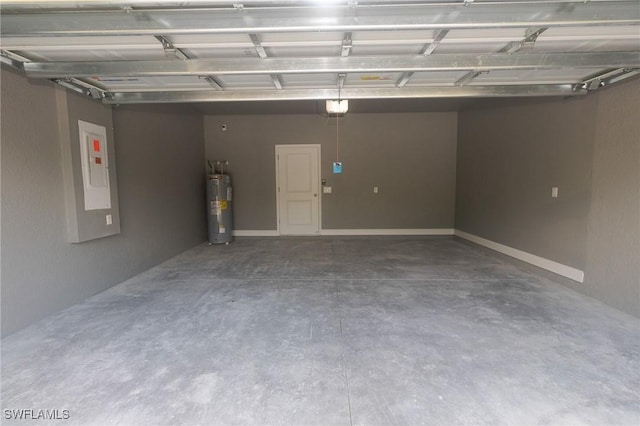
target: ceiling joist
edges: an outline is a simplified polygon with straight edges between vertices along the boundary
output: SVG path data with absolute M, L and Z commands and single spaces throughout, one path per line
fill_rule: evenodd
M 443 30 L 439 30 L 435 32 L 434 37 L 432 42 L 425 45 L 420 54 L 427 56 L 433 54 L 439 45 L 449 32 L 449 30 L 445 29 Z
M 157 35 L 154 37 L 161 43 L 166 56 L 169 58 L 174 58 L 182 60 L 186 60 L 190 58 L 180 49 L 176 48 L 166 37 Z
M 432 42 L 424 45 L 420 52 L 422 55 L 427 56 L 433 54 L 441 42 L 445 37 L 448 34 L 449 30 L 439 30 L 435 32 L 434 37 Z M 405 71 L 396 83 L 396 87 L 404 87 L 414 75 L 415 71 Z
M 214 77 L 212 76 L 200 76 L 200 78 L 206 81 L 212 87 L 216 90 L 223 90 L 223 88 L 219 81 Z
M 586 94 L 587 90 L 567 85 L 506 86 L 423 87 L 419 88 L 357 88 L 327 89 L 304 89 L 215 91 L 152 92 L 122 93 L 113 93 L 103 99 L 104 103 L 110 104 L 200 102 L 253 101 L 296 100 L 312 100 L 335 99 L 339 96 L 343 99 L 381 99 L 404 98 L 446 98 L 469 97 L 495 97 L 573 96 Z
M 290 74 L 371 72 L 469 71 L 581 68 L 640 68 L 640 51 L 623 52 L 552 53 L 513 55 L 504 54 L 470 55 L 443 54 L 426 56 L 422 55 L 385 57 L 344 57 L 274 58 L 236 58 L 146 61 L 50 62 L 24 62 L 24 69 L 28 77 L 37 78 L 87 77 L 106 76 L 148 76 L 225 75 Z
M 511 42 L 497 52 L 501 53 L 507 53 L 511 54 L 522 50 L 526 48 L 532 48 L 536 41 L 539 36 L 549 28 L 543 27 L 541 28 L 531 28 L 527 29 L 527 34 L 523 40 Z
M 498 51 L 497 53 L 513 54 L 525 48 L 532 48 L 540 34 L 546 31 L 548 28 L 545 27 L 541 28 L 531 28 L 527 29 L 524 39 L 517 41 L 512 41 Z M 473 71 L 470 71 L 455 82 L 456 85 L 464 85 L 469 83 L 484 73 L 486 73 L 491 70 L 477 70 Z
M 407 3 L 399 6 L 389 2 L 378 4 L 335 5 L 331 8 L 306 2 L 295 2 L 296 6 L 249 7 L 245 4 L 241 11 L 234 7 L 217 8 L 111 9 L 98 11 L 89 9 L 59 10 L 52 13 L 31 10 L 27 13 L 12 13 L 11 6 L 4 5 L 0 21 L 3 34 L 18 36 L 55 36 L 144 35 L 209 34 L 337 31 L 342 32 L 365 31 L 432 30 L 545 27 L 560 27 L 592 25 L 631 25 L 640 23 L 640 9 L 636 1 L 585 1 L 560 8 L 566 2 L 477 2 L 467 7 L 458 2 Z M 357 14 L 349 14 L 355 7 Z
M 40 0 L 3 0 L 3 4 L 10 8 L 27 9 L 72 9 L 76 8 L 91 9 L 114 8 L 129 9 L 134 8 L 155 8 L 159 7 L 172 8 L 230 7 L 240 10 L 262 7 L 291 7 L 303 4 L 309 5 L 309 1 L 291 0 L 248 0 L 243 2 L 224 0 L 122 0 L 93 0 L 89 2 L 81 0 L 49 0 L 45 3 Z M 390 5 L 394 0 L 342 0 L 342 5 L 350 8 L 361 7 L 365 5 Z M 447 5 L 451 6 L 458 5 L 469 5 L 476 0 L 428 0 L 422 1 L 412 0 L 413 4 Z M 557 5 L 572 4 L 577 0 L 546 0 L 545 3 L 552 3 Z M 510 0 L 509 4 L 531 3 L 531 0 Z M 593 2 L 619 2 L 619 0 L 589 0 Z
M 558 96 L 580 95 L 640 73 L 640 9 L 638 0 L 342 0 L 329 3 L 306 0 L 250 0 L 239 2 L 220 0 L 113 0 L 71 1 L 2 0 L 0 19 L 0 60 L 34 78 L 50 79 L 73 90 L 110 103 L 195 102 L 326 99 L 341 97 L 348 99 Z
M 600 88 L 637 75 L 640 74 L 640 68 L 621 68 L 604 72 L 586 79 L 574 87 L 577 88 L 584 89 L 590 91 L 596 90 Z
M 259 36 L 256 34 L 249 34 L 250 39 L 253 44 L 257 54 L 259 58 L 264 59 L 268 57 L 266 51 L 262 45 Z

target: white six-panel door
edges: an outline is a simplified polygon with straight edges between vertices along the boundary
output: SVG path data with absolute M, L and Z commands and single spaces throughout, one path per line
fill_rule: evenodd
M 320 230 L 320 178 L 319 174 L 320 166 L 320 145 L 276 145 L 276 171 L 279 231 L 281 235 L 318 235 Z

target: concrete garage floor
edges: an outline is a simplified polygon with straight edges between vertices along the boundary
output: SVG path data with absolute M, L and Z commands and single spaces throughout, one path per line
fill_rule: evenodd
M 120 285 L 12 335 L 2 341 L 2 409 L 69 409 L 70 419 L 55 424 L 99 425 L 252 424 L 320 425 L 457 424 L 524 425 L 551 424 L 640 424 L 640 321 L 565 288 L 523 266 L 488 251 L 451 238 L 354 238 L 350 239 L 244 239 L 227 246 L 198 246 Z M 8 420 L 3 410 L 3 424 L 27 424 Z

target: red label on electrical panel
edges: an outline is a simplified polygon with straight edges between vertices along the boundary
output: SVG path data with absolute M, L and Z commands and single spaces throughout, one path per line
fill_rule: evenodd
M 95 139 L 93 141 L 93 150 L 96 152 L 100 152 L 100 141 Z

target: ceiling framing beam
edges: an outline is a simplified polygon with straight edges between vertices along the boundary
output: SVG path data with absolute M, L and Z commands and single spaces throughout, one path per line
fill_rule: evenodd
M 264 59 L 268 57 L 266 51 L 262 45 L 258 35 L 256 34 L 249 34 L 250 39 L 253 44 L 256 51 L 256 52 L 261 59 Z
M 431 55 L 437 48 L 446 35 L 448 34 L 449 30 L 439 30 L 435 32 L 434 37 L 432 42 L 425 44 L 420 53 L 425 56 Z M 415 72 L 413 71 L 407 71 L 400 77 L 396 83 L 396 87 L 404 87 L 413 76 Z
M 488 71 L 471 71 L 460 78 L 454 83 L 455 85 L 460 86 L 466 85 L 484 73 L 488 73 Z
M 174 6 L 187 7 L 228 7 L 232 6 L 237 9 L 257 7 L 282 6 L 294 6 L 306 3 L 300 0 L 251 0 L 248 5 L 227 0 L 183 0 L 179 1 L 169 0 L 94 0 L 90 2 L 79 0 L 47 0 L 46 5 L 40 0 L 3 0 L 3 5 L 12 9 L 46 9 L 53 10 L 61 8 L 65 9 L 76 8 L 103 8 L 107 7 L 130 8 L 158 7 L 163 6 L 170 7 Z M 362 6 L 372 2 L 378 5 L 389 4 L 394 0 L 383 1 L 379 0 L 364 0 L 356 1 L 350 0 L 346 2 L 350 7 Z M 470 4 L 475 0 L 442 0 L 437 3 L 449 5 Z M 561 5 L 567 3 L 572 3 L 576 0 L 547 0 L 547 2 Z M 510 3 L 530 3 L 532 0 L 511 0 Z M 589 0 L 597 2 L 611 2 L 617 0 Z M 422 3 L 436 3 L 427 1 Z M 413 3 L 420 3 L 418 0 Z
M 103 88 L 98 86 L 94 84 L 89 83 L 80 79 L 72 78 L 67 79 L 52 79 L 53 82 L 61 86 L 78 93 L 91 97 L 95 99 L 103 99 L 108 95 Z
M 587 90 L 575 87 L 569 84 L 558 85 L 512 86 L 426 87 L 405 89 L 389 88 L 358 88 L 326 89 L 295 89 L 248 91 L 244 90 L 230 91 L 202 91 L 164 92 L 112 93 L 103 99 L 103 103 L 112 104 L 169 103 L 196 102 L 258 101 L 281 100 L 312 100 L 335 99 L 339 96 L 343 99 L 378 99 L 401 98 L 435 98 L 468 97 L 502 97 L 573 96 L 586 94 Z
M 446 36 L 449 32 L 448 28 L 443 30 L 436 31 L 432 42 L 425 45 L 421 52 L 425 56 L 431 55 L 437 48 L 441 42 Z
M 596 90 L 600 88 L 617 82 L 640 74 L 640 68 L 620 68 L 618 69 L 610 70 L 591 77 L 574 86 L 575 89 L 582 89 L 590 91 Z
M 498 51 L 497 53 L 501 53 L 512 54 L 522 50 L 522 49 L 527 48 L 531 49 L 539 36 L 541 34 L 549 28 L 547 27 L 542 27 L 540 28 L 531 28 L 527 29 L 525 36 L 522 40 L 516 41 L 512 41 Z M 457 80 L 455 84 L 460 85 L 467 84 L 482 74 L 489 71 L 481 71 L 477 70 L 475 71 L 471 71 L 464 75 L 464 76 Z
M 223 90 L 223 88 L 220 82 L 213 76 L 200 76 L 200 78 L 206 81 L 212 87 L 217 90 Z
M 31 61 L 29 59 L 23 56 L 17 54 L 9 50 L 2 49 L 0 52 L 0 63 L 3 63 L 15 69 L 22 71 L 24 70 L 23 63 Z
M 81 79 L 75 78 L 70 78 L 68 82 L 84 88 L 87 90 L 87 95 L 95 99 L 101 99 L 105 97 L 106 93 L 105 88 L 85 81 Z
M 608 85 L 611 84 L 616 83 L 623 80 L 640 75 L 640 69 L 625 69 L 620 75 L 614 76 L 608 79 L 608 80 L 604 83 Z
M 181 50 L 175 47 L 172 42 L 165 37 L 160 35 L 153 36 L 161 43 L 166 56 L 170 58 L 176 58 L 181 60 L 185 60 L 189 59 L 187 55 Z
M 217 75 L 299 74 L 322 73 L 434 71 L 475 71 L 580 68 L 640 68 L 640 51 L 623 52 L 555 53 L 513 55 L 503 54 L 473 55 L 446 54 L 423 56 L 364 57 L 280 58 L 267 58 L 197 59 L 182 61 L 110 61 L 88 62 L 27 62 L 23 64 L 27 76 L 31 78 L 58 78 L 71 77 L 122 76 Z
M 271 79 L 274 85 L 277 90 L 282 90 L 283 88 L 283 83 L 281 78 L 282 77 L 276 74 L 272 74 L 271 77 Z
M 2 49 L 1 51 L 0 49 L 0 55 L 4 57 L 6 57 L 15 61 L 22 62 L 29 62 L 32 60 L 22 55 L 20 55 L 16 53 L 9 50 Z
M 268 58 L 268 54 L 262 45 L 261 41 L 258 35 L 253 33 L 248 35 L 249 36 L 260 59 L 263 60 Z M 278 91 L 283 89 L 283 82 L 281 76 L 276 73 L 273 73 L 269 75 L 275 87 Z
M 405 86 L 413 76 L 416 73 L 412 71 L 408 72 L 404 72 L 399 79 L 395 82 L 396 87 L 401 88 Z
M 573 7 L 558 9 L 558 4 L 553 2 L 480 2 L 468 7 L 450 2 L 414 4 L 408 3 L 402 6 L 368 4 L 356 5 L 357 14 L 349 15 L 344 13 L 345 8 L 353 9 L 348 5 L 331 7 L 321 6 L 274 7 L 250 8 L 245 6 L 241 12 L 233 8 L 130 9 L 125 11 L 120 9 L 98 10 L 85 9 L 59 10 L 52 13 L 44 11 L 13 12 L 4 5 L 0 23 L 2 35 L 23 36 L 48 35 L 52 36 L 75 35 L 150 35 L 201 34 L 333 31 L 337 32 L 503 28 L 554 27 L 594 25 L 631 25 L 640 23 L 640 9 L 635 1 L 621 1 L 572 3 Z
M 522 40 L 516 41 L 511 42 L 504 47 L 497 52 L 499 53 L 506 53 L 511 54 L 522 50 L 526 48 L 531 49 L 534 45 L 538 37 L 549 28 L 547 27 L 543 27 L 539 28 L 531 28 L 527 29 L 526 35 Z
M 71 82 L 71 81 L 63 79 L 54 79 L 53 82 L 65 88 L 73 91 L 77 93 L 89 96 L 91 96 L 89 90 Z

